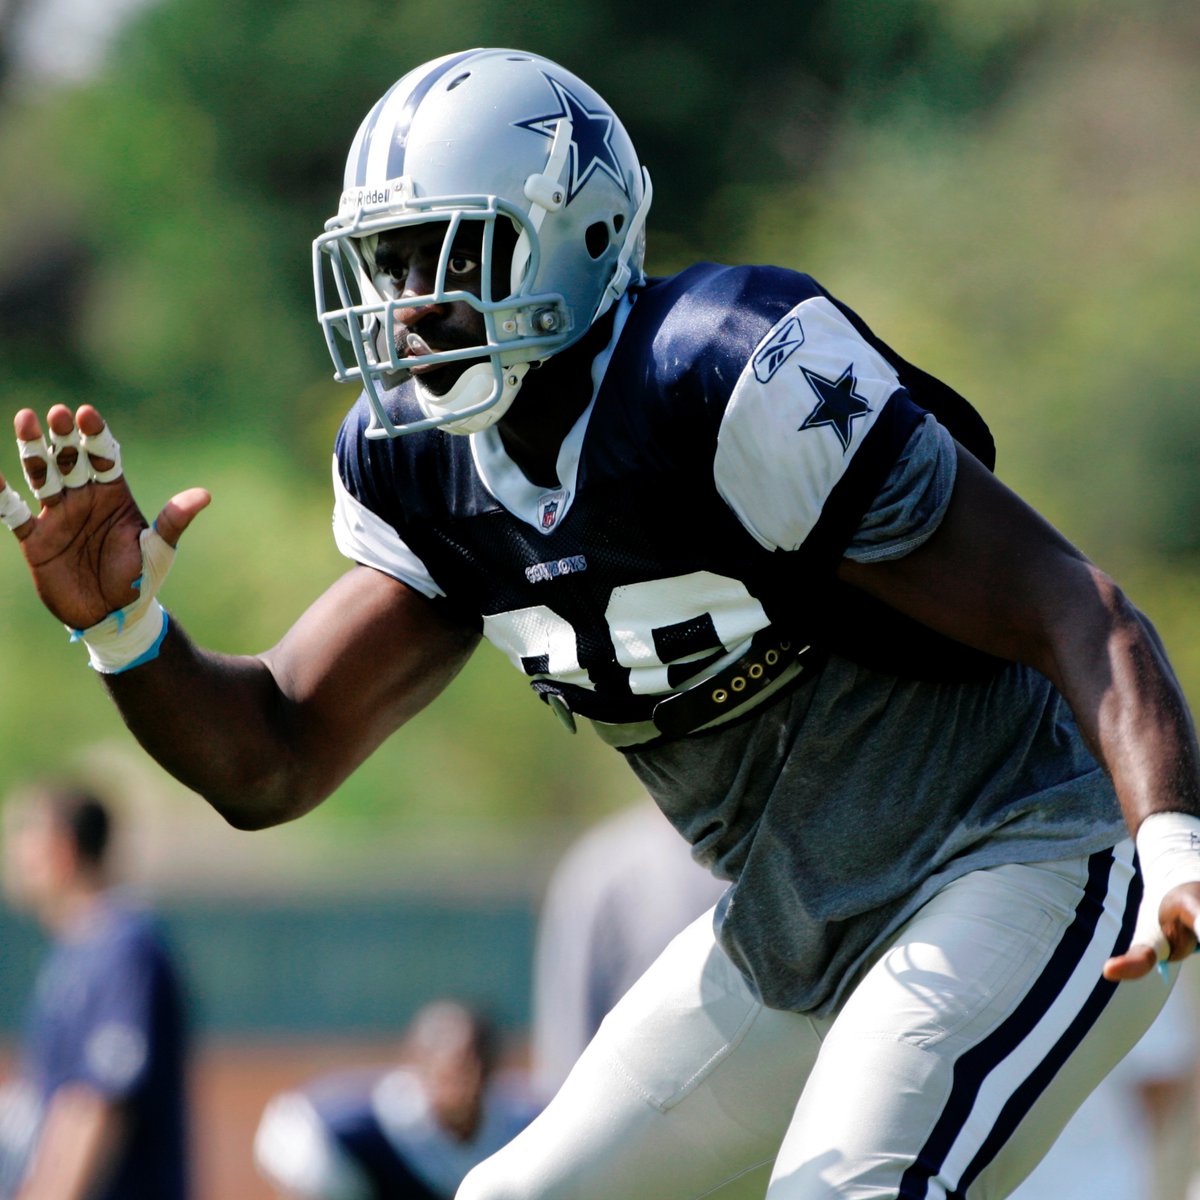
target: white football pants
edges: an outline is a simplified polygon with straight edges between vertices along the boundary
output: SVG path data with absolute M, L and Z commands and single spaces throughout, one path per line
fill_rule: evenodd
M 903 927 L 835 1015 L 820 1019 L 763 1008 L 713 937 L 709 915 L 686 929 L 612 1011 L 554 1100 L 526 1131 L 469 1175 L 457 1195 L 460 1200 L 823 1200 L 832 1197 L 949 1200 L 994 1200 L 1007 1195 L 1041 1158 L 1081 1101 L 1148 1028 L 1170 991 L 1160 974 L 1117 986 L 1101 979 L 1102 963 L 1130 938 L 1139 892 L 1131 842 L 1087 858 L 976 871 L 948 885 Z

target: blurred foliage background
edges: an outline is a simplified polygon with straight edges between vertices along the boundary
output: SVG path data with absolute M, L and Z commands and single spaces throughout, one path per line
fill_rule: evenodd
M 231 652 L 264 650 L 344 567 L 331 545 L 328 471 L 333 432 L 354 395 L 333 382 L 312 307 L 309 244 L 337 203 L 344 154 L 362 113 L 395 78 L 426 58 L 470 45 L 511 45 L 552 56 L 591 81 L 622 115 L 655 179 L 648 267 L 666 274 L 697 258 L 777 262 L 811 272 L 903 353 L 969 395 L 997 432 L 1000 473 L 1125 585 L 1159 625 L 1193 702 L 1200 703 L 1200 408 L 1193 397 L 1200 372 L 1200 152 L 1200 9 L 1185 0 L 767 0 L 733 15 L 728 6 L 610 0 L 514 7 L 474 1 L 158 0 L 127 19 L 98 71 L 53 72 L 53 49 L 36 70 L 22 53 L 44 0 L 0 1 L 0 409 L 94 401 L 125 445 L 128 475 L 148 515 L 184 485 L 208 485 L 216 500 L 188 535 L 164 599 L 199 641 Z M 502 871 L 544 854 L 568 831 L 634 793 L 624 765 L 586 732 L 572 739 L 487 645 L 452 689 L 299 827 L 223 841 L 219 820 L 141 757 L 66 635 L 39 607 L 15 547 L 0 558 L 0 786 L 53 767 L 102 764 L 189 843 L 221 845 L 217 858 L 263 875 L 349 861 L 465 885 L 483 864 Z M 11 447 L 0 469 L 17 474 Z

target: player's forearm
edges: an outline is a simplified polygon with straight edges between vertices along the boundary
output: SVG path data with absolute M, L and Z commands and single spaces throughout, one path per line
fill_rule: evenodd
M 313 795 L 299 767 L 286 716 L 288 705 L 268 667 L 257 657 L 221 655 L 200 649 L 174 621 L 156 660 L 121 674 L 103 676 L 104 680 L 129 729 L 148 753 L 176 778 L 208 800 L 223 817 L 237 828 L 261 828 L 287 821 L 313 807 L 323 796 Z
M 1103 971 L 1109 981 L 1138 979 L 1164 958 L 1180 959 L 1194 951 L 1200 920 L 1200 762 L 1192 718 L 1155 632 L 1108 578 L 1092 567 L 1092 589 L 1077 596 L 1077 617 L 1058 637 L 1055 680 L 1071 703 L 1083 733 L 1114 782 L 1128 828 L 1136 837 L 1144 891 L 1129 945 L 1108 960 Z
M 1176 811 L 1200 815 L 1200 759 L 1193 720 L 1155 631 L 1107 576 L 1089 566 L 1094 599 L 1075 607 L 1058 640 L 1049 672 L 1071 705 L 1083 735 L 1114 781 L 1128 825 L 1135 834 L 1145 817 L 1155 812 Z
M 932 628 L 989 654 L 1031 665 L 1049 677 L 1069 702 L 1084 739 L 1114 780 L 1128 822 L 1134 831 L 1150 812 L 1165 811 L 1200 812 L 1200 784 L 1195 733 L 1187 707 L 1154 632 L 1113 581 L 1070 544 L 1040 516 L 960 448 L 954 490 L 944 518 L 933 536 L 916 551 L 890 562 L 868 565 L 843 562 L 841 576 Z

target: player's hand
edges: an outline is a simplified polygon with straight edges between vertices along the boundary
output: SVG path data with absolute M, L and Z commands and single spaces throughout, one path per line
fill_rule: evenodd
M 1200 882 L 1179 885 L 1167 893 L 1159 908 L 1159 923 L 1169 945 L 1168 961 L 1178 961 L 1193 953 L 1197 947 L 1197 932 L 1200 928 Z M 1103 970 L 1104 978 L 1113 981 L 1125 981 L 1141 978 L 1154 969 L 1160 960 L 1155 947 L 1134 942 L 1125 953 L 1108 959 Z
M 108 437 L 104 421 L 94 406 L 82 405 L 74 416 L 65 405 L 54 405 L 47 414 L 49 446 L 42 442 L 44 433 L 33 410 L 23 409 L 15 415 L 14 427 L 18 440 L 24 444 L 22 467 L 30 489 L 44 490 L 40 511 L 15 525 L 13 531 L 21 546 L 41 600 L 56 617 L 72 629 L 86 629 L 138 598 L 132 583 L 143 573 L 139 535 L 147 525 L 120 471 L 120 448 Z M 157 520 L 158 533 L 173 546 L 195 516 L 211 501 L 206 490 L 194 487 L 176 495 L 164 507 Z M 19 510 L 22 502 L 10 489 L 8 496 L 9 511 Z M 78 445 L 78 434 L 93 440 L 91 453 Z M 4 498 L 5 479 L 0 475 L 0 499 Z M 86 457 L 86 468 L 78 463 L 81 456 Z

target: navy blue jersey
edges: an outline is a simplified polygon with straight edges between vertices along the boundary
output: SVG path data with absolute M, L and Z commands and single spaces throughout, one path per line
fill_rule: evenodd
M 994 452 L 985 426 L 962 398 L 892 353 L 859 319 L 807 277 L 775 268 L 700 266 L 639 289 L 620 303 L 610 344 L 593 366 L 594 398 L 558 450 L 555 489 L 537 488 L 509 461 L 495 427 L 467 437 L 425 433 L 390 441 L 366 440 L 367 407 L 351 410 L 337 441 L 334 530 L 341 551 L 469 614 L 539 689 L 557 689 L 574 711 L 617 726 L 597 731 L 625 752 L 638 777 L 705 866 L 731 884 L 716 915 L 720 943 L 768 1006 L 821 1014 L 831 1011 L 884 939 L 950 879 L 1001 863 L 1068 857 L 1112 845 L 1123 828 L 1112 786 L 1080 740 L 1067 706 L 1046 678 L 1027 668 L 983 660 L 836 581 L 840 561 L 884 562 L 912 552 L 933 536 L 952 499 L 960 443 L 991 467 Z M 714 715 L 723 694 L 767 661 L 779 628 L 829 653 L 791 688 Z M 403 387 L 390 396 L 400 421 L 418 413 Z M 660 711 L 682 709 L 702 720 L 665 727 Z
M 302 1091 L 281 1093 L 268 1103 L 255 1138 L 255 1157 L 260 1170 L 281 1195 L 332 1195 L 363 1200 L 451 1200 L 470 1169 L 513 1139 L 537 1114 L 522 1090 L 497 1081 L 484 1090 L 478 1124 L 469 1139 L 462 1140 L 440 1125 L 418 1073 L 407 1068 L 348 1070 L 317 1079 Z
M 369 1184 L 372 1196 L 394 1200 L 450 1200 L 450 1195 L 434 1189 L 412 1169 L 396 1142 L 383 1130 L 372 1093 L 383 1072 L 364 1074 L 349 1074 L 325 1081 L 309 1094 L 313 1109 L 342 1152 L 356 1164 Z
M 541 692 L 558 692 L 574 711 L 605 722 L 644 721 L 660 698 L 719 669 L 742 653 L 756 634 L 773 625 L 817 645 L 829 639 L 834 569 L 894 463 L 925 416 L 903 379 L 929 380 L 897 358 L 808 276 L 777 268 L 701 265 L 638 289 L 622 309 L 592 405 L 563 445 L 556 489 L 532 486 L 506 459 L 495 428 L 466 438 L 432 431 L 390 440 L 367 440 L 368 408 L 361 400 L 343 424 L 336 447 L 339 545 L 354 559 L 381 567 L 470 615 Z M 408 383 L 388 395 L 397 422 L 420 416 Z
M 128 1136 L 105 1188 L 92 1194 L 93 1200 L 181 1200 L 188 1195 L 185 1125 L 185 1019 L 180 984 L 157 926 L 146 914 L 115 904 L 107 904 L 56 943 L 38 976 L 22 1049 L 22 1075 L 36 1088 L 44 1105 L 62 1085 L 82 1082 L 122 1108 Z

